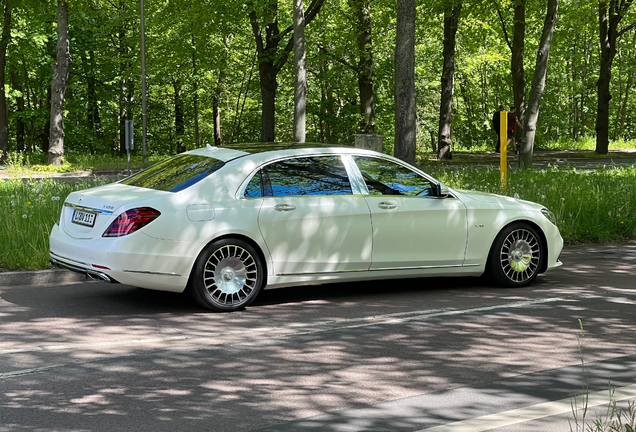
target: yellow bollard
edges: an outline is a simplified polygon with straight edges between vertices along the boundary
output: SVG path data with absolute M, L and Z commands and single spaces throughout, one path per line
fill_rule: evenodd
M 508 113 L 505 111 L 501 111 L 500 114 L 500 181 L 501 191 L 505 193 L 507 186 L 507 121 Z

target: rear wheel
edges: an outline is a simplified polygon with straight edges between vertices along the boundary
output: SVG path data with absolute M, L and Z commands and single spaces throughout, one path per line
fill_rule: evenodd
M 489 259 L 489 272 L 491 276 L 499 285 L 507 287 L 519 287 L 529 285 L 537 276 L 544 251 L 540 237 L 535 229 L 526 223 L 514 223 L 504 228 L 496 238 L 491 249 Z
M 242 240 L 229 238 L 213 242 L 204 249 L 195 262 L 192 284 L 192 294 L 197 303 L 206 308 L 218 311 L 232 311 L 242 309 L 255 299 L 263 284 L 264 276 L 264 268 L 260 256 L 251 245 Z

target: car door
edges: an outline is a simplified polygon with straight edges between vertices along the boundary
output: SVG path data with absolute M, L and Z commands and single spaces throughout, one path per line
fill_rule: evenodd
M 463 203 L 454 197 L 440 198 L 434 196 L 435 183 L 408 167 L 391 160 L 377 157 L 355 156 L 353 158 L 368 188 L 368 195 L 364 195 L 369 205 L 372 216 L 373 236 L 373 252 L 371 269 L 407 268 L 453 266 L 461 266 L 464 260 L 467 238 L 466 209 Z
M 354 195 L 346 169 L 340 157 L 331 155 L 293 158 L 271 163 L 260 170 L 264 198 L 258 219 L 259 228 L 270 252 L 275 274 L 299 274 L 367 270 L 371 264 L 372 240 L 370 210 L 362 194 Z

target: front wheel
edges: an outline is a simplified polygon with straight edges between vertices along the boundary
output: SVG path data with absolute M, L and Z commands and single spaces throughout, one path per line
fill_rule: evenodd
M 215 311 L 233 311 L 241 309 L 248 305 L 255 299 L 263 284 L 264 278 L 264 268 L 260 256 L 251 245 L 242 240 L 229 238 L 213 242 L 204 248 L 195 263 L 193 271 L 192 287 L 192 295 L 199 305 Z
M 504 228 L 495 239 L 490 252 L 488 264 L 490 276 L 500 285 L 506 287 L 520 287 L 529 285 L 537 276 L 544 251 L 542 243 L 536 229 L 525 223 L 514 223 Z

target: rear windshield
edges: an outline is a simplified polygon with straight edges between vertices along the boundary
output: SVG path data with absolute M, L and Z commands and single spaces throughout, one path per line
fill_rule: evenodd
M 217 159 L 199 155 L 187 154 L 181 154 L 154 165 L 141 172 L 121 181 L 124 184 L 139 187 L 172 192 L 177 192 L 187 188 L 195 184 L 211 174 L 221 168 L 225 163 Z

